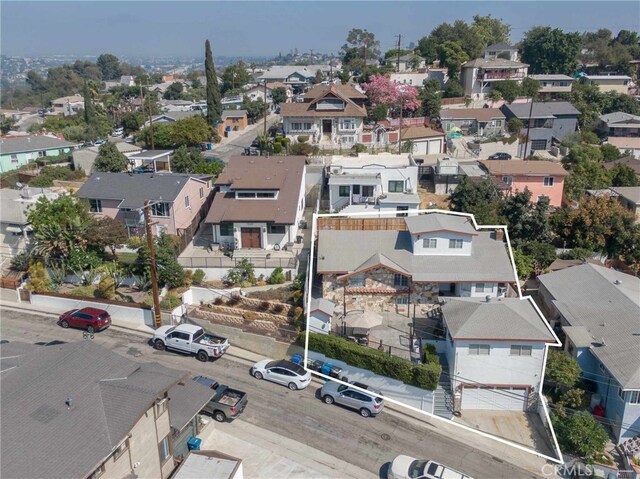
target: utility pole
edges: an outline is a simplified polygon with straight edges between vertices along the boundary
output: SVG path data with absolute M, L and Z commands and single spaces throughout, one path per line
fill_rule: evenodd
M 403 113 L 404 95 L 402 91 L 401 90 L 400 97 L 400 107 L 399 128 L 399 142 L 398 153 L 402 155 L 402 127 Z
M 150 210 L 149 212 L 150 205 L 149 200 L 144 200 L 144 212 L 147 243 L 150 254 L 150 264 L 152 288 L 155 326 L 158 328 L 162 325 L 161 318 L 159 294 L 156 269 L 155 248 L 154 241 L 151 228 L 152 224 L 150 218 Z
M 331 52 L 330 59 L 330 80 L 334 79 L 333 78 L 333 64 L 332 66 L 333 60 L 333 55 Z
M 524 149 L 523 159 L 527 160 L 527 149 L 529 140 L 529 136 L 532 119 L 532 113 L 534 101 L 535 96 L 533 94 L 531 98 L 531 103 L 527 127 L 526 139 Z M 530 149 L 529 153 L 529 157 L 532 153 Z
M 268 109 L 267 100 L 267 82 L 265 78 L 264 83 L 264 96 L 265 102 L 264 100 L 265 105 L 264 108 L 263 129 L 263 133 L 266 137 L 267 131 L 267 107 Z
M 400 71 L 400 67 L 401 47 L 401 34 L 398 34 L 397 36 L 398 40 L 397 47 L 397 55 L 396 68 L 396 72 L 398 72 Z
M 151 110 L 151 105 L 149 105 L 149 116 L 150 130 L 150 134 L 151 150 L 154 150 L 154 133 L 152 117 Z M 141 81 L 139 85 L 140 87 L 141 100 L 142 104 L 141 106 L 142 110 L 144 116 L 145 113 L 144 98 L 144 94 L 142 82 Z M 146 86 L 148 87 L 148 83 Z

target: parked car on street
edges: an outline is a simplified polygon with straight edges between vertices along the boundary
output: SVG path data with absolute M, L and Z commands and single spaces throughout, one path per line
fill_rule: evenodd
M 305 389 L 310 384 L 311 376 L 310 372 L 306 371 L 303 367 L 288 360 L 267 360 L 258 361 L 251 369 L 251 374 L 257 379 L 263 379 L 287 386 L 291 390 Z
M 320 395 L 324 403 L 330 404 L 336 403 L 358 411 L 362 417 L 377 416 L 384 408 L 384 404 L 383 399 L 378 396 L 382 393 L 372 391 L 377 395 L 366 393 L 360 390 L 370 390 L 369 386 L 365 384 L 357 382 L 352 382 L 347 385 L 329 381 L 322 387 Z
M 504 152 L 498 152 L 488 157 L 489 160 L 511 160 L 513 156 L 509 154 Z
M 472 479 L 471 477 L 433 461 L 423 460 L 418 460 L 412 457 L 404 455 L 398 455 L 392 462 L 388 471 L 388 479 L 414 479 L 418 478 L 425 479 Z
M 212 358 L 217 358 L 223 355 L 230 345 L 227 339 L 222 337 L 207 333 L 199 326 L 188 324 L 183 324 L 176 326 L 163 326 L 155 330 L 153 341 L 154 348 L 158 350 L 170 349 L 191 354 L 195 354 L 198 360 L 205 362 Z
M 197 376 L 192 379 L 202 385 L 214 391 L 212 398 L 203 409 L 204 412 L 212 416 L 217 422 L 223 422 L 229 419 L 233 419 L 240 415 L 244 410 L 248 402 L 248 398 L 246 393 L 238 390 L 232 389 L 225 385 L 222 385 L 213 379 L 205 376 Z
M 73 309 L 62 314 L 59 318 L 58 323 L 61 327 L 66 328 L 72 327 L 82 329 L 92 334 L 97 331 L 100 331 L 107 328 L 111 325 L 111 319 L 110 315 L 107 311 L 97 308 L 88 307 L 80 309 Z
M 111 133 L 112 138 L 113 137 L 117 137 L 122 136 L 124 132 L 124 128 L 121 127 L 116 129 Z

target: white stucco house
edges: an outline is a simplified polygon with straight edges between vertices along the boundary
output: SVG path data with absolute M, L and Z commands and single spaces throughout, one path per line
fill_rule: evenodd
M 534 408 L 541 388 L 548 347 L 552 345 L 561 346 L 544 317 L 539 312 L 530 297 L 520 298 L 490 298 L 485 299 L 475 298 L 447 298 L 442 306 L 442 340 L 424 339 L 425 343 L 435 344 L 438 351 L 446 357 L 443 374 L 449 374 L 454 398 L 460 410 L 481 410 L 526 411 Z
M 224 245 L 233 250 L 276 250 L 286 249 L 297 240 L 299 224 L 303 217 L 305 202 L 305 157 L 296 156 L 253 157 L 247 156 L 232 157 L 222 173 L 218 176 L 215 185 L 218 189 L 204 224 L 210 226 L 214 245 Z
M 331 165 L 326 168 L 325 174 L 327 178 L 329 211 L 334 212 L 340 210 L 346 213 L 362 211 L 381 210 L 394 210 L 401 211 L 418 208 L 420 200 L 417 194 L 418 180 L 418 166 L 410 154 L 397 155 L 389 154 L 368 155 L 362 153 L 356 157 L 350 156 L 332 156 Z

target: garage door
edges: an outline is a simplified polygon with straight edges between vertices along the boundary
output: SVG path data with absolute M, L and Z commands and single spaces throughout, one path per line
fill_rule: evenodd
M 438 139 L 439 140 L 429 140 L 428 145 L 428 154 L 434 154 L 441 153 L 442 151 L 442 140 Z
M 462 397 L 462 410 L 480 410 L 484 409 L 489 410 L 524 411 L 527 398 L 527 390 L 524 388 L 493 388 L 487 387 L 481 388 L 464 386 Z

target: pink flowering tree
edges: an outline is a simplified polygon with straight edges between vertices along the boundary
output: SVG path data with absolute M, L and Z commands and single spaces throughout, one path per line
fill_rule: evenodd
M 404 110 L 413 111 L 417 110 L 421 105 L 418 95 L 418 89 L 409 85 L 400 85 L 393 82 L 387 77 L 383 75 L 372 75 L 369 83 L 364 83 L 363 87 L 368 97 L 371 104 L 374 108 L 380 105 L 386 106 L 388 108 L 399 108 L 401 105 Z

